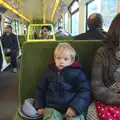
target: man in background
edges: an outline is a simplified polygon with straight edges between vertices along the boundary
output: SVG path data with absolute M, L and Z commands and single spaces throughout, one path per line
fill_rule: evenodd
M 101 14 L 99 13 L 92 13 L 87 20 L 87 23 L 89 30 L 88 30 L 84 33 L 78 35 L 74 37 L 74 40 L 104 40 L 104 39 L 106 36 L 106 32 L 102 29 L 103 25 L 103 18 Z
M 5 28 L 4 34 L 2 36 L 2 43 L 4 51 L 6 56 L 10 56 L 11 58 L 11 62 L 12 70 L 15 74 L 17 71 L 17 58 L 16 60 L 18 49 L 19 51 L 18 44 L 18 43 L 16 35 L 12 33 L 12 27 L 9 25 L 8 24 Z

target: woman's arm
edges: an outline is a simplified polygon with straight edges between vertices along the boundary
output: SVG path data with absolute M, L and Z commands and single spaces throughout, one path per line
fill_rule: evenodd
M 102 52 L 101 53 L 100 52 L 96 53 L 96 54 L 94 58 L 92 70 L 92 74 L 91 85 L 92 91 L 95 98 L 97 100 L 106 104 L 120 105 L 120 94 L 119 94 L 115 92 L 109 88 L 105 86 L 103 81 L 104 79 L 104 62 L 103 64 L 104 60 L 104 56 Z

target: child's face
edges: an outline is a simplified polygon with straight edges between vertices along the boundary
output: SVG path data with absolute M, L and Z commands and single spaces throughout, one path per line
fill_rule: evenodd
M 62 69 L 72 64 L 74 61 L 71 57 L 70 52 L 69 51 L 65 51 L 61 52 L 63 51 L 58 51 L 55 57 L 55 63 L 57 68 L 61 70 Z

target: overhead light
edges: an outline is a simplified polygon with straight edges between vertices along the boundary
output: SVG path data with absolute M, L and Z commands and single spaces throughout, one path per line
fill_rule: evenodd
M 4 6 L 6 8 L 13 12 L 27 21 L 29 22 L 31 21 L 24 16 L 11 6 L 2 0 L 0 0 L 0 4 Z
M 51 18 L 51 22 L 53 20 L 56 10 L 59 4 L 60 0 L 56 0 L 55 3 L 54 7 Z

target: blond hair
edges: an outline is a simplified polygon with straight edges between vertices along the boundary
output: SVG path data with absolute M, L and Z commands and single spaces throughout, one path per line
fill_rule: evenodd
M 55 49 L 54 54 L 54 58 L 58 52 L 59 51 L 69 51 L 69 52 L 71 56 L 71 58 L 75 60 L 76 52 L 74 48 L 68 43 L 59 43 L 57 47 Z

